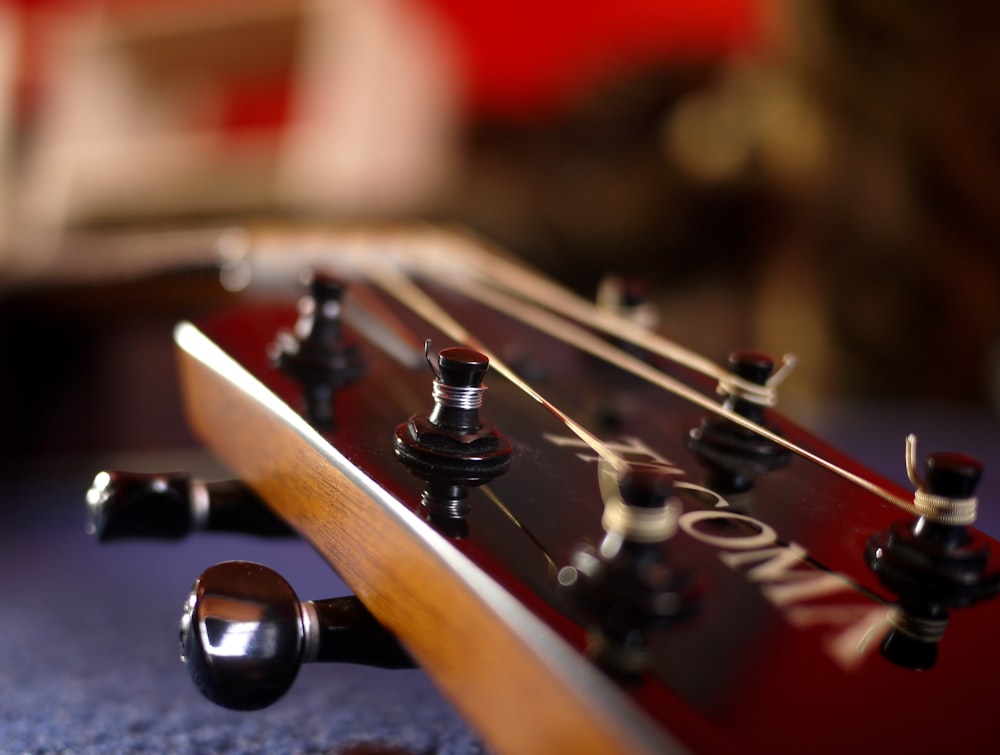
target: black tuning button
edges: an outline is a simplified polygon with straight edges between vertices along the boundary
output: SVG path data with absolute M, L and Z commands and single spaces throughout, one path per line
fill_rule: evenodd
M 708 487 L 723 493 L 737 493 L 749 490 L 755 479 L 775 469 L 787 465 L 791 455 L 789 451 L 770 440 L 721 416 L 710 416 L 703 419 L 699 426 L 691 429 L 688 435 L 688 445 L 708 472 Z M 729 369 L 734 376 L 754 385 L 765 387 L 776 371 L 774 360 L 765 354 L 748 350 L 739 350 L 729 356 Z M 766 392 L 747 392 L 732 384 L 723 383 L 719 388 L 726 396 L 722 407 L 774 432 L 766 423 L 765 409 L 767 405 Z
M 257 563 L 233 561 L 212 566 L 199 577 L 186 601 L 180 624 L 180 653 L 197 688 L 212 702 L 235 710 L 256 710 L 274 703 L 292 686 L 302 662 L 344 662 L 391 668 L 411 668 L 414 664 L 409 655 L 354 596 L 320 601 L 300 602 L 291 586 L 275 572 Z
M 597 663 L 612 672 L 628 676 L 641 672 L 648 660 L 648 631 L 690 615 L 695 609 L 700 589 L 688 571 L 669 562 L 663 545 L 674 533 L 679 512 L 671 477 L 656 470 L 635 466 L 620 478 L 620 497 L 606 501 L 602 523 L 606 533 L 599 546 L 581 545 L 573 553 L 569 564 L 558 572 L 559 591 L 566 604 L 584 616 L 590 636 L 589 651 Z
M 512 448 L 509 440 L 480 418 L 479 412 L 486 389 L 482 382 L 489 365 L 487 356 L 470 349 L 457 347 L 443 350 L 438 356 L 438 370 L 432 391 L 434 406 L 429 413 L 416 414 L 396 429 L 394 446 L 397 456 L 412 469 L 436 475 L 491 478 L 505 471 L 509 463 Z
M 925 461 L 923 482 L 911 469 L 911 476 L 918 486 L 913 500 L 919 515 L 914 519 L 896 522 L 888 530 L 874 534 L 867 543 L 865 555 L 867 563 L 884 585 L 899 597 L 891 615 L 891 629 L 882 645 L 883 656 L 898 664 L 913 669 L 925 669 L 935 665 L 937 646 L 949 621 L 949 611 L 994 597 L 1000 590 L 1000 573 L 989 571 L 989 543 L 968 526 L 974 521 L 976 508 L 975 491 L 983 470 L 979 461 L 963 453 L 930 453 Z
M 950 452 L 938 452 L 927 455 L 924 471 L 926 491 L 931 495 L 949 501 L 971 501 L 974 497 L 983 473 L 983 464 L 977 459 L 965 454 Z M 951 548 L 963 545 L 969 538 L 967 525 L 942 521 L 932 512 L 921 517 L 924 521 L 919 528 L 926 539 L 938 541 L 942 547 Z M 970 524 L 974 517 L 970 515 Z
M 934 453 L 927 456 L 924 468 L 925 481 L 915 494 L 915 503 L 919 516 L 914 520 L 895 522 L 888 531 L 876 534 L 868 541 L 867 552 L 870 567 L 896 592 L 910 594 L 915 592 L 959 599 L 971 599 L 994 594 L 998 586 L 996 580 L 982 580 L 989 559 L 989 545 L 974 536 L 968 525 L 974 520 L 975 490 L 982 473 L 982 464 L 972 457 L 954 453 Z
M 290 536 L 295 533 L 245 486 L 237 481 L 206 483 L 193 479 L 188 473 L 153 474 L 104 471 L 97 474 L 86 496 L 88 514 L 86 531 L 101 541 L 136 538 L 179 539 L 196 530 L 250 534 L 262 536 Z
M 343 299 L 346 286 L 339 280 L 329 275 L 317 272 L 310 275 L 308 294 L 299 301 L 299 317 L 293 333 L 281 332 L 270 348 L 270 356 L 275 365 L 296 379 L 302 387 L 305 399 L 307 416 L 312 424 L 321 429 L 331 429 L 334 424 L 334 398 L 338 389 L 358 379 L 363 373 L 366 366 L 359 346 L 348 341 L 343 334 Z
M 427 484 L 421 501 L 429 519 L 453 535 L 461 536 L 464 526 L 463 519 L 468 512 L 467 488 L 484 484 L 504 473 L 509 466 L 512 450 L 510 440 L 479 416 L 486 387 L 482 384 L 490 362 L 485 355 L 472 349 L 456 347 L 440 351 L 432 393 L 434 405 L 430 412 L 416 414 L 397 428 L 394 440 L 394 451 L 398 459 Z

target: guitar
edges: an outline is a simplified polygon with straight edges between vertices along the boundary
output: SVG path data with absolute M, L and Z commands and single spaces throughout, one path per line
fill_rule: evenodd
M 998 544 L 973 528 L 978 462 L 958 454 L 932 453 L 922 466 L 913 440 L 905 452 L 917 492 L 888 484 L 780 416 L 773 408 L 787 368 L 751 351 L 736 354 L 730 369 L 720 368 L 639 326 L 622 312 L 594 307 L 476 239 L 435 228 L 250 234 L 244 238 L 246 280 L 272 281 L 294 270 L 313 270 L 312 286 L 300 305 L 266 285 L 224 314 L 176 328 L 175 337 L 188 418 L 195 432 L 277 515 L 321 554 L 383 627 L 396 636 L 488 743 L 500 753 L 950 751 L 997 738 L 986 707 L 1000 664 L 992 633 L 1000 623 Z

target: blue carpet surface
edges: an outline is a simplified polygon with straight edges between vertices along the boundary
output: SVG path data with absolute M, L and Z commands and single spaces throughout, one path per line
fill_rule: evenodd
M 0 753 L 351 753 L 355 755 L 433 753 L 461 755 L 483 751 L 478 741 L 420 670 L 391 671 L 350 666 L 305 665 L 291 691 L 272 708 L 253 713 L 229 712 L 200 698 L 178 658 L 177 625 L 182 603 L 195 577 L 209 564 L 232 558 L 257 560 L 283 572 L 304 600 L 345 594 L 347 590 L 303 542 L 271 542 L 228 536 L 205 536 L 178 543 L 141 542 L 98 546 L 83 534 L 83 494 L 90 482 L 88 473 L 53 470 L 51 476 L 30 475 L 1 484 L 0 589 L 4 597 L 0 623 Z

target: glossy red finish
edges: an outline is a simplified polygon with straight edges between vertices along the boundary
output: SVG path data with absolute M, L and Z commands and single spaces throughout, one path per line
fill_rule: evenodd
M 752 491 L 719 507 L 717 498 L 697 493 L 705 472 L 685 443 L 686 433 L 705 413 L 672 395 L 449 292 L 429 288 L 433 296 L 554 404 L 607 442 L 654 454 L 680 469 L 683 527 L 665 546 L 666 557 L 693 570 L 704 586 L 700 603 L 692 618 L 651 632 L 652 662 L 645 676 L 623 686 L 639 707 L 696 751 L 809 752 L 944 752 L 1000 740 L 989 708 L 1000 669 L 1000 651 L 993 639 L 1000 622 L 1000 601 L 992 600 L 952 611 L 933 669 L 918 672 L 895 665 L 878 652 L 888 606 L 894 599 L 867 566 L 864 555 L 867 539 L 908 515 L 840 477 L 800 457 L 757 481 Z M 489 372 L 482 415 L 510 438 L 515 448 L 509 471 L 484 488 L 470 488 L 467 536 L 450 542 L 583 653 L 586 631 L 556 598 L 554 574 L 579 543 L 600 541 L 602 506 L 596 464 L 560 421 L 495 372 Z M 418 516 L 422 483 L 395 459 L 392 449 L 393 432 L 409 415 L 430 409 L 432 376 L 425 364 L 411 371 L 368 344 L 369 373 L 337 394 L 337 427 L 326 439 Z M 292 407 L 302 408 L 298 386 L 269 365 L 266 348 L 280 327 L 291 327 L 296 315 L 292 301 L 236 312 L 199 325 L 205 333 Z M 855 473 L 872 478 L 864 469 L 772 412 L 766 416 L 787 438 Z M 442 333 L 387 301 L 418 338 L 431 338 L 434 350 L 453 345 Z M 681 367 L 659 366 L 712 395 L 715 387 Z M 991 543 L 990 573 L 998 570 L 996 543 Z M 858 646 L 869 629 L 868 645 Z

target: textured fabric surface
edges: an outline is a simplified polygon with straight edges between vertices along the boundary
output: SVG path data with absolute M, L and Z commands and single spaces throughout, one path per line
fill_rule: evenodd
M 178 659 L 177 624 L 183 600 L 195 577 L 212 562 L 234 558 L 261 561 L 285 574 L 303 600 L 345 594 L 347 590 L 303 542 L 262 542 L 249 538 L 208 535 L 178 543 L 95 544 L 83 534 L 83 495 L 90 481 L 85 473 L 61 475 L 54 469 L 50 478 L 7 479 L 0 488 L 2 527 L 0 531 L 0 586 L 4 599 L 0 622 L 0 753 L 366 753 L 475 753 L 483 751 L 475 737 L 421 671 L 390 671 L 349 666 L 306 665 L 291 691 L 272 708 L 253 713 L 229 712 L 202 699 Z

